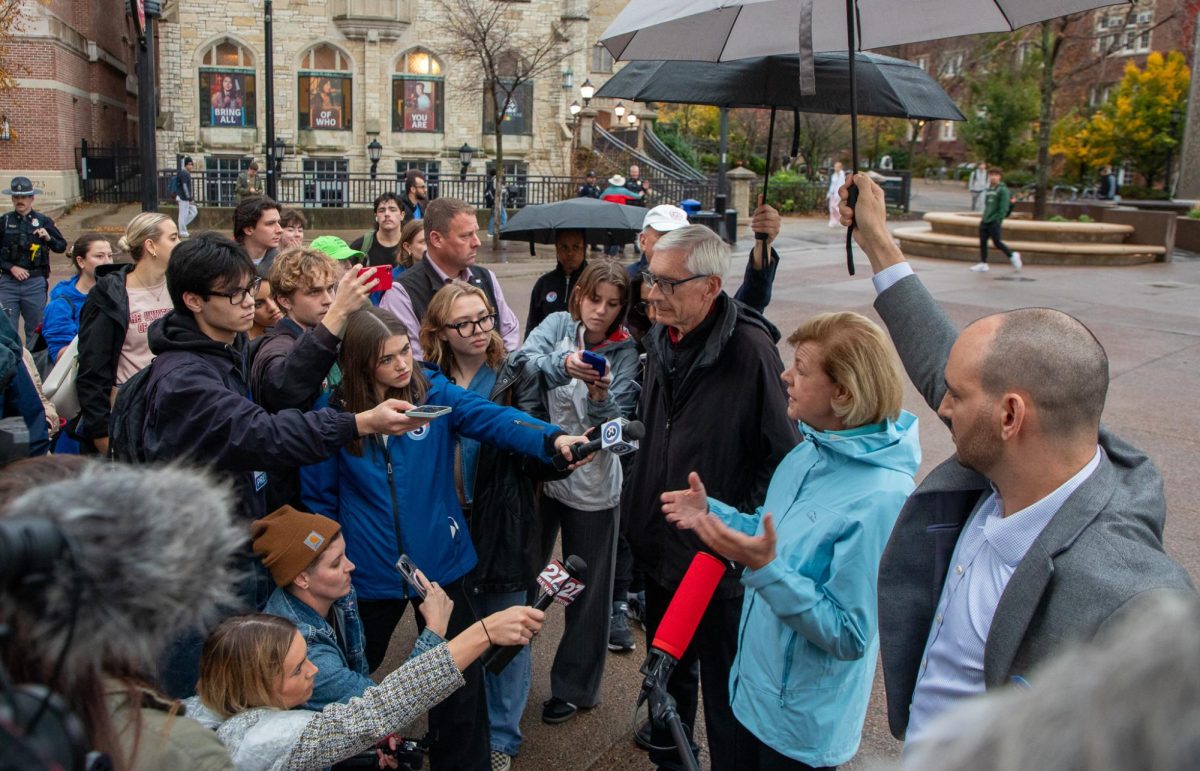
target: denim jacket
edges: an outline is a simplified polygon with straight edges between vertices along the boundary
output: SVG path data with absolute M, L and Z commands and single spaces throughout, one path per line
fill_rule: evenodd
M 376 684 L 368 676 L 363 627 L 358 611 L 356 595 L 352 587 L 349 594 L 335 601 L 331 609 L 331 620 L 324 619 L 312 608 L 282 588 L 275 588 L 263 611 L 288 619 L 296 625 L 308 647 L 308 659 L 318 668 L 312 696 L 303 707 L 309 710 L 321 710 L 325 705 L 336 702 L 343 703 L 362 694 L 365 689 Z M 426 628 L 419 637 L 409 658 L 413 658 L 443 642 L 442 637 Z

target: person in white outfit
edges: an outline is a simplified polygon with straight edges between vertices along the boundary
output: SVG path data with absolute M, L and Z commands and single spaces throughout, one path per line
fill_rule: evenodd
M 969 177 L 968 186 L 971 196 L 971 212 L 982 212 L 984 207 L 985 194 L 989 186 L 989 178 L 987 163 L 981 161 L 976 166 Z
M 829 215 L 829 227 L 834 227 L 840 224 L 839 208 L 840 202 L 838 190 L 844 185 L 846 176 L 841 162 L 835 162 L 829 180 L 829 185 L 826 198 Z

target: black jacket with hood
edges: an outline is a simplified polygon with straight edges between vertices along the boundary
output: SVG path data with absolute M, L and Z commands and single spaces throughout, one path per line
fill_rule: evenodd
M 75 432 L 82 438 L 90 440 L 108 437 L 112 390 L 116 383 L 117 369 L 129 322 L 129 301 L 126 286 L 127 275 L 134 269 L 134 263 L 100 265 L 96 271 L 97 279 L 95 287 L 89 292 L 80 313 L 78 354 L 79 364 L 76 385 L 81 410 Z
M 665 588 L 675 589 L 697 551 L 710 551 L 697 536 L 666 523 L 660 498 L 664 491 L 687 489 L 689 471 L 698 472 L 710 496 L 750 513 L 762 504 L 774 468 L 800 440 L 797 424 L 788 417 L 782 362 L 775 346 L 779 335 L 761 315 L 721 293 L 708 317 L 677 344 L 671 343 L 667 327 L 656 324 L 643 339 L 648 357 L 639 414 L 647 429 L 622 492 L 622 528 L 638 561 L 646 567 L 648 576 Z M 741 566 L 726 561 L 727 570 L 717 590 L 719 597 L 739 596 Z
M 537 482 L 563 478 L 571 472 L 561 472 L 535 458 L 486 444 L 480 444 L 471 507 L 468 514 L 468 524 L 478 561 L 468 580 L 472 593 L 505 593 L 525 590 L 543 566 L 537 563 L 540 539 L 535 487 Z M 541 420 L 548 421 L 549 417 L 545 406 L 540 372 L 518 353 L 509 355 L 502 365 L 489 398 L 496 403 L 513 407 Z
M 240 332 L 232 345 L 207 337 L 193 318 L 174 311 L 150 325 L 149 346 L 156 356 L 146 388 L 148 401 L 142 439 L 149 461 L 193 460 L 230 475 L 237 485 L 240 514 L 253 520 L 265 515 L 265 479 L 259 476 L 325 460 L 358 435 L 354 415 L 331 409 L 310 412 L 288 409 L 272 415 L 251 400 L 247 374 L 247 339 Z

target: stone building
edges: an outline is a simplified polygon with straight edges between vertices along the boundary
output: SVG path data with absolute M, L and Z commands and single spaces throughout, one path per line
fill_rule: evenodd
M 0 167 L 5 187 L 12 176 L 26 175 L 45 193 L 38 201 L 39 208 L 50 209 L 79 199 L 80 183 L 75 157 L 82 138 L 100 146 L 135 142 L 137 125 L 134 31 L 122 0 L 47 0 L 26 3 L 6 50 L 0 52 L 7 70 L 14 76 L 16 89 L 0 93 Z M 0 211 L 10 207 L 8 200 L 0 200 Z
M 273 8 L 275 132 L 287 145 L 281 170 L 331 176 L 369 172 L 368 145 L 375 140 L 382 146 L 378 177 L 398 179 L 407 168 L 418 168 L 436 177 L 458 174 L 460 146 L 477 148 L 469 172 L 483 173 L 495 149 L 490 127 L 485 126 L 481 78 L 470 62 L 450 58 L 440 3 L 430 0 L 275 0 Z M 179 155 L 190 154 L 204 170 L 230 178 L 253 158 L 265 162 L 266 121 L 263 0 L 168 0 L 158 27 L 160 75 L 158 148 L 161 168 L 173 168 Z M 584 79 L 599 85 L 613 69 L 611 58 L 596 49 L 599 35 L 624 4 L 621 0 L 514 0 L 509 4 L 522 40 L 541 40 L 559 32 L 561 61 L 521 90 L 505 118 L 504 158 L 508 173 L 547 175 L 568 174 L 574 126 L 569 107 Z M 344 192 L 337 184 L 314 182 L 303 191 L 304 201 L 337 200 Z M 231 190 L 212 190 L 206 197 L 227 198 Z

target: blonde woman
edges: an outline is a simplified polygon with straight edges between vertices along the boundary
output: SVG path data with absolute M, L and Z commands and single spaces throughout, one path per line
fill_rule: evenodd
M 179 242 L 177 226 L 168 216 L 146 211 L 133 217 L 117 246 L 129 255 L 133 262 L 98 266 L 96 270 L 96 286 L 89 292 L 80 314 L 79 331 L 79 366 L 77 388 L 81 409 L 75 431 L 85 452 L 91 449 L 102 455 L 108 454 L 108 419 L 115 391 L 130 377 L 153 360 L 147 334 L 150 324 L 173 309 L 165 276 L 170 255 Z

